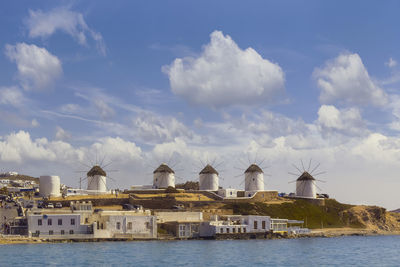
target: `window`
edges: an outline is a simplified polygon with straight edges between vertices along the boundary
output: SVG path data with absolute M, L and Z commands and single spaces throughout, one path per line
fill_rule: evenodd
M 234 234 L 236 232 L 236 228 L 233 228 L 232 231 Z
M 36 236 L 39 236 L 40 235 L 40 231 L 38 230 L 36 230 Z
M 71 218 L 71 225 L 75 225 L 75 218 Z
M 262 221 L 262 229 L 266 229 L 266 222 L 264 221 Z
M 85 223 L 88 224 L 89 222 L 89 218 L 85 218 Z
M 52 225 L 52 219 L 48 219 L 48 225 Z
M 243 228 L 243 233 L 246 233 L 247 229 L 246 231 L 246 228 Z
M 132 230 L 132 222 L 128 222 L 127 228 L 128 230 Z
M 241 233 L 241 228 L 238 228 L 238 233 Z
M 226 230 L 226 233 L 229 233 L 230 231 L 230 229 L 228 227 Z
M 120 230 L 121 226 L 121 224 L 122 223 L 118 222 L 116 224 L 116 229 Z
M 62 225 L 62 219 L 58 219 L 58 225 Z
M 49 235 L 53 235 L 54 231 L 53 233 L 53 230 L 50 230 L 49 233 Z
M 223 228 L 220 228 L 220 233 L 223 233 Z
M 257 221 L 254 221 L 254 229 L 258 229 Z
M 74 230 L 71 230 L 70 229 L 69 234 L 74 234 Z
M 42 219 L 38 219 L 38 225 L 42 225 Z
M 63 230 L 61 230 L 61 235 L 64 235 L 65 233 L 65 231 Z

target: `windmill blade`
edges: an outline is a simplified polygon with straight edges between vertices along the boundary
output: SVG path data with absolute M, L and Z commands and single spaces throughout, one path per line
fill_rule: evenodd
M 303 170 L 304 173 L 305 170 L 304 165 L 302 159 L 300 159 Z
M 310 157 L 309 164 L 307 170 L 307 172 L 309 172 L 311 165 L 311 163 L 312 159 Z
M 81 162 L 77 162 L 80 164 L 85 167 L 89 168 L 89 169 L 92 167 L 88 165 Z
M 200 167 L 196 165 L 193 163 L 191 164 L 197 169 L 202 169 L 200 165 Z
M 107 167 L 113 163 L 111 160 L 110 162 L 106 164 L 102 167 L 103 169 Z
M 212 165 L 214 165 L 216 160 L 216 157 L 215 157 L 211 164 Z
M 302 171 L 294 164 L 291 165 L 296 168 L 299 172 L 301 175 Z
M 325 174 L 327 172 L 325 171 L 321 172 L 318 173 L 313 175 L 313 176 L 317 176 L 323 174 Z
M 247 164 L 245 163 L 239 158 L 239 161 L 242 165 L 243 163 L 243 167 L 244 165 L 246 169 Z
M 241 171 L 245 171 L 246 170 L 235 166 L 233 168 Z
M 247 153 L 247 156 L 249 164 L 251 165 L 251 162 L 249 153 Z
M 243 176 L 243 174 L 240 174 L 235 176 L 233 177 L 235 178 Z
M 318 188 L 318 191 L 319 189 L 321 193 L 322 191 L 322 189 L 314 182 L 313 181 L 314 185 Z
M 88 171 L 85 170 L 81 170 L 83 171 L 74 171 L 74 173 L 84 173 Z
M 299 176 L 299 174 L 291 173 L 293 172 L 288 172 L 288 174 L 295 176 Z
M 326 183 L 326 181 L 318 179 L 315 180 L 321 182 L 323 183 Z
M 259 150 L 257 150 L 254 161 L 254 164 L 256 164 L 258 156 L 258 154 Z
M 265 157 L 261 162 L 256 165 L 260 165 L 259 166 L 267 159 Z
M 107 172 L 118 172 L 120 170 L 104 170 Z
M 206 166 L 200 158 L 199 159 L 199 160 L 202 166 L 205 167 Z
M 320 163 L 318 163 L 310 173 L 311 175 L 316 169 L 317 171 L 317 169 L 320 165 Z
M 244 181 L 245 183 L 245 178 L 239 185 L 239 186 L 243 185 Z
M 288 182 L 288 184 L 290 184 L 296 182 L 298 180 L 296 180 Z
M 100 162 L 100 166 L 102 166 L 104 161 L 106 157 L 105 154 Z
M 225 162 L 223 161 L 214 166 L 214 168 L 217 168 Z

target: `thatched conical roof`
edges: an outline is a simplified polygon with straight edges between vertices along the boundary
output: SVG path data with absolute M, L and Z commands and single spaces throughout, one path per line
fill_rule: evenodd
M 304 171 L 301 176 L 296 180 L 299 181 L 304 181 L 311 180 L 315 180 L 315 178 L 310 174 L 308 172 Z
M 157 168 L 157 169 L 152 172 L 155 173 L 164 173 L 162 172 L 171 173 L 175 173 L 167 164 L 163 163 Z
M 106 173 L 100 166 L 96 165 L 91 168 L 91 169 L 87 174 L 88 177 L 92 177 L 96 175 L 106 176 Z
M 199 174 L 214 174 L 219 175 L 219 174 L 211 165 L 207 164 L 200 172 Z
M 245 172 L 245 173 L 254 172 L 259 172 L 263 173 L 262 169 L 257 165 L 255 164 L 251 164 L 247 169 Z

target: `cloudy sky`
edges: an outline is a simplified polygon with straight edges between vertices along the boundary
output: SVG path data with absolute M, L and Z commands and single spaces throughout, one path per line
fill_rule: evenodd
M 78 186 L 81 173 L 97 162 L 108 166 L 111 187 L 127 188 L 131 185 L 152 183 L 152 170 L 162 162 L 168 162 L 176 171 L 178 182 L 197 179 L 197 174 L 205 163 L 214 163 L 221 174 L 221 186 L 243 188 L 243 171 L 250 163 L 257 162 L 264 168 L 266 188 L 283 192 L 294 192 L 294 184 L 288 183 L 296 178 L 287 172 L 298 172 L 295 167 L 312 169 L 319 164 L 318 170 L 327 172 L 318 176 L 320 190 L 343 202 L 381 205 L 389 209 L 399 208 L 400 168 L 400 59 L 399 1 L 389 1 L 367 4 L 363 1 L 255 1 L 251 2 L 219 1 L 69 1 L 3 1 L 0 8 L 0 169 L 34 175 L 57 174 L 66 185 Z

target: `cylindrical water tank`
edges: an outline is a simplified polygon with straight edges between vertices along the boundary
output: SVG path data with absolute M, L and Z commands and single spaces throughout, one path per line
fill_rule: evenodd
M 264 181 L 263 172 L 261 168 L 255 164 L 252 164 L 245 172 L 245 191 L 264 191 Z
M 40 176 L 39 181 L 39 192 L 40 196 L 45 197 L 57 197 L 61 195 L 60 190 L 60 177 L 58 176 Z

